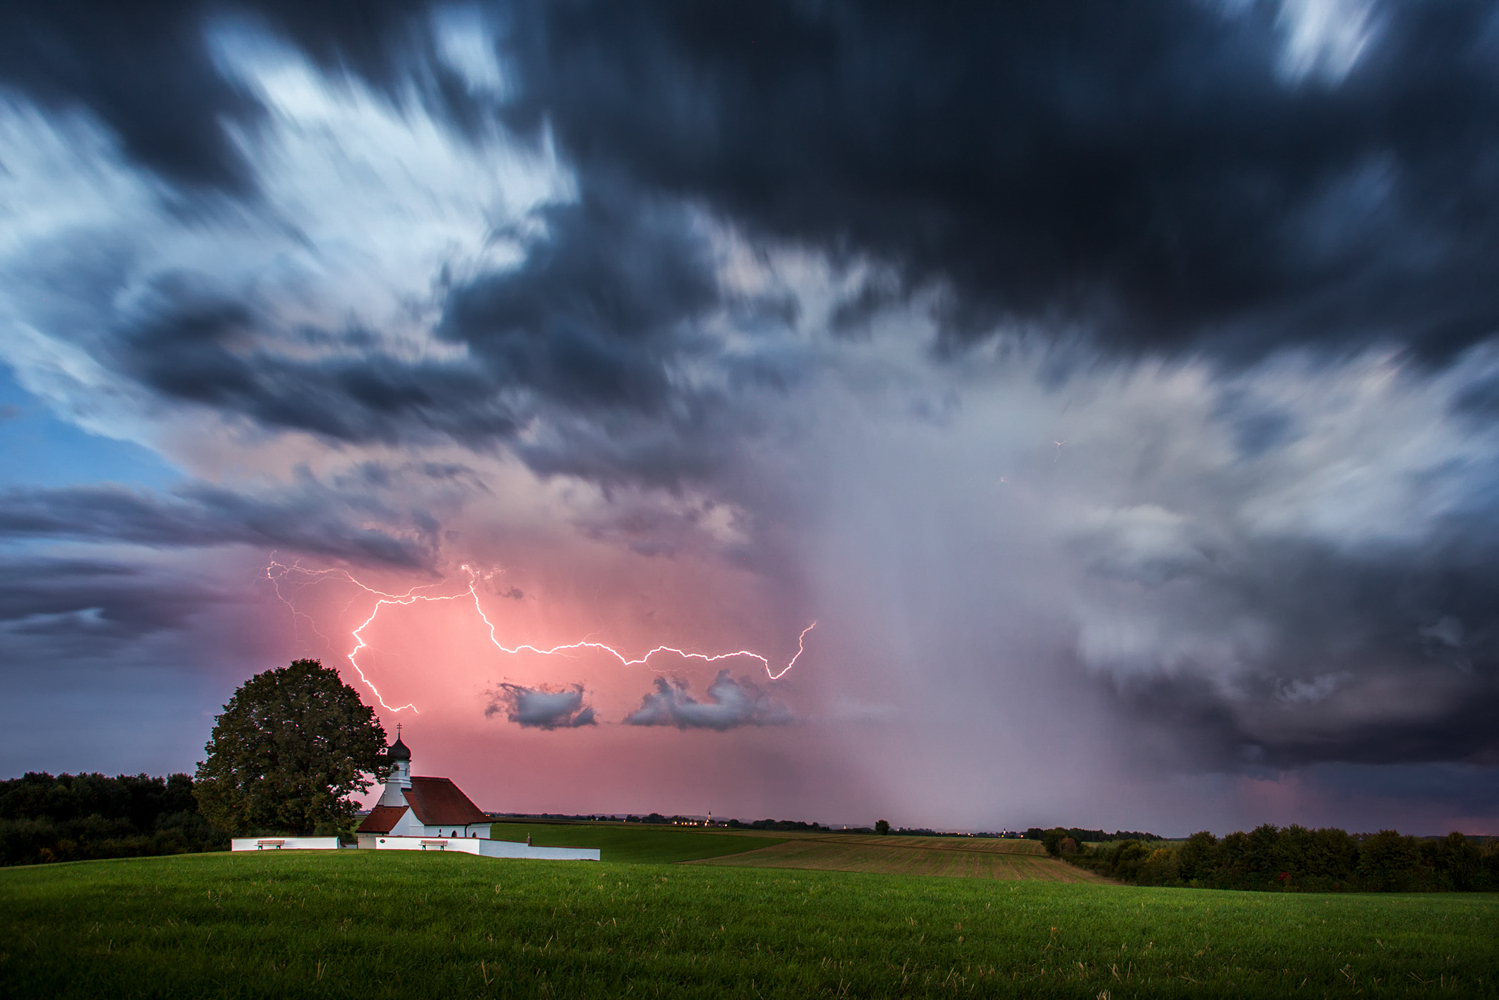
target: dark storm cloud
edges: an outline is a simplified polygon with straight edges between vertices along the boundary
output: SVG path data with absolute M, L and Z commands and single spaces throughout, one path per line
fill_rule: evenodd
M 690 326 L 719 302 L 706 239 L 693 231 L 690 216 L 677 205 L 654 205 L 625 191 L 588 189 L 579 203 L 549 207 L 544 213 L 545 235 L 531 244 L 525 262 L 516 269 L 491 275 L 452 292 L 440 333 L 467 344 L 486 361 L 499 384 L 524 386 L 569 409 L 622 408 L 646 414 L 660 413 L 675 395 L 665 364 L 691 348 L 694 337 Z
M 1366 44 L 1346 76 L 1288 69 L 1280 4 L 1164 0 L 1121 6 L 1069 3 L 985 5 L 610 3 L 570 0 L 494 7 L 515 94 L 487 110 L 437 54 L 429 9 L 392 3 L 309 5 L 160 2 L 126 9 L 78 2 L 8 4 L 0 25 L 0 78 L 48 106 L 86 106 L 119 135 L 127 156 L 177 182 L 245 191 L 252 184 L 225 127 L 253 125 L 260 109 L 213 64 L 202 29 L 234 16 L 291 40 L 328 71 L 353 73 L 393 97 L 411 88 L 458 128 L 494 112 L 533 135 L 546 122 L 578 165 L 585 196 L 610 179 L 607 212 L 638 198 L 699 201 L 752 231 L 839 253 L 867 254 L 896 268 L 897 284 L 856 291 L 834 323 L 853 330 L 895 290 L 949 289 L 939 314 L 951 337 L 979 335 L 1003 318 L 1078 326 L 1121 348 L 1198 346 L 1249 355 L 1286 343 L 1394 338 L 1438 354 L 1491 335 L 1499 324 L 1499 296 L 1488 263 L 1499 251 L 1499 30 L 1493 5 L 1472 0 L 1378 5 Z M 590 389 L 639 404 L 659 392 L 659 376 L 629 329 L 575 314 L 546 327 L 554 348 L 488 319 L 492 307 L 517 315 L 536 305 L 502 281 L 459 301 L 452 328 L 478 339 L 494 362 L 561 393 Z M 631 337 L 629 350 L 599 331 Z
M 1459 523 L 1428 542 L 1424 552 L 1343 552 L 1329 546 L 1286 542 L 1222 548 L 1209 556 L 1164 567 L 1157 560 L 1141 559 L 1132 574 L 1118 561 L 1095 563 L 1094 570 L 1128 586 L 1153 588 L 1160 598 L 1153 613 L 1139 607 L 1137 623 L 1157 618 L 1170 638 L 1208 636 L 1205 648 L 1218 652 L 1251 622 L 1271 630 L 1237 649 L 1231 667 L 1193 654 L 1174 654 L 1171 664 L 1126 659 L 1111 663 L 1110 688 L 1129 714 L 1165 725 L 1200 760 L 1231 766 L 1291 766 L 1323 761 L 1375 764 L 1428 761 L 1499 762 L 1499 623 L 1499 583 L 1491 569 L 1499 552 L 1492 531 L 1480 523 Z
M 312 488 L 271 499 L 260 499 L 209 486 L 195 484 L 170 494 L 143 493 L 112 486 L 87 486 L 56 488 L 13 488 L 0 493 L 0 538 L 62 538 L 99 542 L 121 542 L 159 548 L 192 547 L 238 544 L 322 554 L 361 563 L 376 563 L 415 568 L 429 568 L 434 557 L 436 523 L 419 511 L 411 513 L 405 533 L 354 526 L 377 512 L 366 508 L 356 517 L 344 501 Z
M 546 207 L 520 266 L 450 288 L 437 335 L 468 348 L 460 361 L 415 361 L 379 352 L 368 333 L 283 329 L 254 307 L 187 274 L 159 275 L 132 314 L 97 351 L 160 398 L 245 417 L 264 427 L 303 431 L 342 443 L 413 443 L 446 437 L 477 449 L 507 443 L 538 472 L 664 483 L 706 473 L 734 416 L 717 389 L 686 384 L 678 370 L 693 359 L 715 361 L 720 347 L 694 325 L 722 303 L 708 243 L 685 208 L 632 195 L 608 199 L 589 189 L 577 203 Z M 735 385 L 762 384 L 777 376 L 729 364 Z M 744 312 L 775 311 L 778 304 L 751 301 L 734 303 Z M 546 429 L 517 442 L 517 433 L 541 417 Z
M 1492 816 L 1499 812 L 1499 768 L 1478 768 L 1462 764 L 1392 765 L 1378 767 L 1334 764 L 1309 767 L 1304 772 L 1319 791 L 1324 789 L 1334 794 L 1395 798 L 1404 803 L 1431 801 L 1446 804 L 1461 817 Z
M 338 0 L 316 4 L 213 0 L 160 0 L 124 5 L 85 0 L 17 0 L 0 8 L 0 82 L 58 110 L 85 108 L 116 134 L 127 158 L 192 191 L 217 190 L 240 196 L 255 194 L 255 181 L 228 130 L 232 127 L 254 131 L 264 112 L 254 97 L 222 73 L 207 42 L 204 30 L 231 17 L 261 26 L 295 43 L 329 73 L 355 73 L 393 97 L 403 84 L 459 126 L 472 125 L 477 113 L 459 76 L 435 57 L 428 6 L 371 0 Z
M 125 5 L 74 0 L 18 0 L 0 8 L 0 83 L 16 88 L 41 103 L 60 110 L 84 107 L 115 131 L 126 155 L 170 180 L 193 187 L 215 187 L 243 194 L 254 186 L 247 170 L 224 129 L 227 122 L 250 123 L 261 113 L 257 103 L 218 73 L 202 39 L 204 5 L 190 0 L 165 0 Z
M 656 3 L 575 2 L 523 4 L 514 46 L 525 109 L 553 124 L 564 146 L 585 167 L 625 171 L 643 185 L 705 202 L 755 231 L 811 245 L 866 253 L 897 267 L 906 288 L 948 287 L 953 295 L 941 311 L 952 336 L 976 335 L 1000 318 L 1079 321 L 1105 341 L 1129 348 L 1198 345 L 1252 354 L 1285 343 L 1387 336 L 1439 353 L 1492 334 L 1499 323 L 1499 289 L 1489 264 L 1499 250 L 1499 64 L 1495 9 L 1485 2 L 1387 3 L 1376 8 L 1373 36 L 1345 80 L 1288 72 L 1276 4 L 1227 5 L 1178 0 L 1125 5 L 1038 3 L 973 5 Z M 887 293 L 875 288 L 856 295 L 839 316 L 852 325 Z
M 184 279 L 158 280 L 153 312 L 132 324 L 111 347 L 120 368 L 163 397 L 245 416 L 266 427 L 304 431 L 340 441 L 393 443 L 422 437 L 446 436 L 474 446 L 510 436 L 518 427 L 517 417 L 500 392 L 503 387 L 470 366 L 458 363 L 406 361 L 371 351 L 307 360 L 244 344 L 272 340 L 252 308 L 236 300 L 203 294 Z
M 901 289 L 949 285 L 948 333 L 980 333 L 999 318 L 1071 319 L 1119 346 L 1213 346 L 1250 353 L 1288 342 L 1392 336 L 1440 353 L 1494 333 L 1499 301 L 1488 263 L 1499 249 L 1495 9 L 1477 1 L 1381 4 L 1366 46 L 1344 80 L 1288 73 L 1280 5 L 1161 0 L 1122 7 L 1061 3 L 902 7 L 879 4 L 592 3 L 577 0 L 500 7 L 519 96 L 494 109 L 524 128 L 550 121 L 591 189 L 600 177 L 629 178 L 602 196 L 622 203 L 641 195 L 698 198 L 750 229 L 835 251 L 867 253 L 898 268 Z M 75 3 L 7 6 L 5 78 L 40 101 L 87 106 L 120 135 L 128 155 L 173 179 L 237 188 L 249 183 L 222 124 L 255 119 L 253 100 L 219 75 L 202 41 L 202 27 L 219 14 L 240 13 L 296 43 L 327 69 L 355 73 L 388 93 L 412 83 L 456 123 L 483 113 L 433 48 L 428 12 L 400 4 L 323 5 L 159 3 L 126 11 Z M 562 344 L 546 351 L 483 323 L 493 360 L 526 368 L 558 389 L 590 387 L 637 403 L 655 390 L 655 376 L 586 328 L 552 327 Z M 890 289 L 860 290 L 837 316 L 854 326 Z M 489 289 L 498 305 L 526 309 L 516 289 Z
M 64 647 L 76 652 L 161 631 L 182 629 L 203 607 L 224 599 L 198 581 L 137 566 L 129 566 L 108 561 L 14 556 L 0 559 L 0 630 L 8 645 L 31 638 L 45 642 L 54 654 Z
M 504 712 L 509 721 L 524 727 L 545 729 L 574 728 L 596 725 L 594 710 L 591 706 L 584 706 L 584 689 L 580 683 L 568 689 L 554 691 L 541 688 L 531 688 L 503 682 L 491 695 L 491 700 L 485 711 L 486 718 Z
M 750 681 L 733 679 L 726 670 L 720 672 L 707 689 L 708 701 L 698 701 L 690 695 L 686 681 L 661 678 L 655 680 L 655 692 L 645 695 L 640 707 L 625 718 L 625 724 L 640 726 L 674 726 L 680 729 L 710 729 L 720 731 L 746 726 L 782 725 L 793 721 L 790 710 Z

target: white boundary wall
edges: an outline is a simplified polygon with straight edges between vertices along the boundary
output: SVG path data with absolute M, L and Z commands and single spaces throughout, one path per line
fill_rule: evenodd
M 231 841 L 232 851 L 279 850 L 339 850 L 339 837 L 266 837 L 264 838 L 236 838 Z
M 417 850 L 459 852 L 494 858 L 516 858 L 546 860 L 601 860 L 599 849 L 566 848 L 533 846 L 518 842 L 468 838 L 388 837 L 376 837 L 376 848 L 388 850 Z

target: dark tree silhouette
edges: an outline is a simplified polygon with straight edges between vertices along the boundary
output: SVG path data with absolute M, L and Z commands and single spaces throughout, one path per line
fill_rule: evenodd
M 875 827 L 876 833 L 880 835 L 888 835 L 890 831 L 890 826 L 889 821 L 882 819 L 876 821 Z
M 386 737 L 372 710 L 332 669 L 324 668 L 318 660 L 301 659 L 284 668 L 259 673 L 237 689 L 216 722 L 206 749 L 207 759 L 199 763 L 193 792 L 205 817 L 215 826 L 231 832 L 259 830 L 301 834 L 332 830 L 355 813 L 349 795 L 367 790 L 382 771 Z

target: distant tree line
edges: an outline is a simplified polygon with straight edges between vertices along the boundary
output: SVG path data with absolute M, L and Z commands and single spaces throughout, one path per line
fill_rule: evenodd
M 546 813 L 488 813 L 493 817 L 503 821 L 530 820 L 572 821 L 581 822 L 620 822 L 630 824 L 663 825 L 687 825 L 698 826 L 704 824 L 705 820 L 699 817 L 684 816 L 679 814 L 668 816 L 655 812 L 643 815 L 629 814 L 622 817 L 614 814 L 577 814 L 573 815 Z M 751 821 L 713 819 L 712 825 L 735 829 L 787 831 L 869 833 L 876 832 L 867 828 L 834 831 L 831 827 L 816 823 L 770 819 Z
M 674 819 L 652 811 L 652 813 L 639 816 L 631 814 L 626 816 L 623 822 L 630 823 L 636 823 L 660 825 L 670 825 Z
M 1219 839 L 1209 832 L 1199 832 L 1184 841 L 1152 843 L 1133 837 L 1091 848 L 1069 830 L 1047 830 L 1043 841 L 1052 855 L 1111 878 L 1140 885 L 1274 891 L 1324 892 L 1329 891 L 1401 892 L 1499 891 L 1499 851 L 1493 843 L 1472 840 L 1455 831 L 1444 838 L 1417 838 L 1389 830 L 1370 835 L 1352 835 L 1340 829 L 1307 829 L 1297 825 L 1281 828 L 1267 823 L 1249 832 L 1236 832 Z
M 1019 838 L 1023 834 L 1007 832 L 960 832 L 942 831 L 926 828 L 892 828 L 887 820 L 879 820 L 874 827 L 832 827 L 824 824 L 772 819 L 752 821 L 713 819 L 710 825 L 734 829 L 841 833 L 850 834 L 893 834 L 911 836 L 965 838 Z M 490 812 L 490 816 L 502 821 L 537 820 L 572 822 L 615 822 L 657 825 L 703 825 L 704 818 L 678 815 L 667 816 L 655 812 L 643 815 L 532 813 L 506 813 Z M 1037 840 L 1047 831 L 1033 830 Z M 1106 837 L 1101 831 L 1077 831 L 1091 835 L 1096 833 Z M 1129 834 L 1129 836 L 1152 837 L 1148 834 Z
M 1058 846 L 1063 839 L 1069 837 L 1079 844 L 1086 842 L 1110 842 L 1132 840 L 1147 842 L 1164 840 L 1162 838 L 1148 832 L 1128 831 L 1117 831 L 1112 834 L 1099 830 L 1054 827 L 1050 829 L 1030 828 L 1023 834 L 1023 839 L 1042 841 L 1049 853 L 1055 856 L 1058 852 Z
M 193 791 L 193 778 L 183 773 L 163 778 L 143 774 L 111 777 L 100 774 L 57 775 L 33 772 L 17 779 L 0 781 L 0 865 L 187 853 L 228 849 L 228 836 L 211 828 L 200 812 Z
M 768 819 L 747 822 L 731 819 L 726 825 L 732 829 L 745 829 L 779 831 L 830 832 L 830 828 L 821 824 L 796 821 L 791 821 Z
M 580 822 L 621 821 L 616 817 L 611 815 L 595 814 L 512 813 L 502 813 L 490 812 L 489 816 L 500 819 L 531 820 L 543 820 L 569 822 Z M 639 817 L 634 817 L 633 821 L 638 821 Z
M 655 812 L 643 815 L 630 814 L 623 816 L 609 814 L 514 813 L 489 812 L 489 816 L 504 821 L 598 822 L 610 822 L 670 825 L 700 824 L 704 820 L 680 815 L 666 816 Z
M 911 836 L 959 838 L 973 839 L 977 838 L 998 839 L 1002 837 L 1002 833 L 994 832 L 965 832 L 941 831 L 928 828 L 903 828 L 887 830 L 895 835 Z M 851 830 L 847 832 L 857 832 Z

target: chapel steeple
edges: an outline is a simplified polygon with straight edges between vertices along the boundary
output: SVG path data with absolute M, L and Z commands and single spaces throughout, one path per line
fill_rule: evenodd
M 406 804 L 405 790 L 411 788 L 411 752 L 401 739 L 399 723 L 396 739 L 386 750 L 385 759 L 390 768 L 384 792 L 379 801 L 379 805 L 402 806 Z

